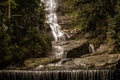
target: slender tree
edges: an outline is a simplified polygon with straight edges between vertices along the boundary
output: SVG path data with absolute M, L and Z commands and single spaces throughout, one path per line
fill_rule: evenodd
M 10 0 L 8 0 L 8 18 L 12 17 L 11 16 L 11 9 Z

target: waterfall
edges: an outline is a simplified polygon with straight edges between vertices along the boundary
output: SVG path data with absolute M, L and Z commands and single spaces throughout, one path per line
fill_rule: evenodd
M 59 71 L 61 70 L 51 71 L 18 71 L 14 70 L 16 71 L 0 71 L 0 80 L 120 80 L 119 75 L 118 75 L 114 74 L 116 73 L 116 71 L 112 70 L 63 70 Z M 117 71 L 117 74 L 119 74 L 120 72 L 120 71 Z
M 46 18 L 46 23 L 48 23 L 52 31 L 53 36 L 55 40 L 55 42 L 59 42 L 64 39 L 64 34 L 61 30 L 61 26 L 58 24 L 57 17 L 56 8 L 57 10 L 57 5 L 58 5 L 56 0 L 41 0 L 45 5 L 46 8 L 44 9 L 47 11 Z M 57 59 L 60 59 L 64 57 L 64 48 L 63 50 L 62 46 L 59 45 L 55 46 L 57 45 L 53 46 L 56 50 L 57 51 L 53 54 L 55 55 Z
M 64 32 L 61 32 L 60 28 L 61 30 L 61 26 L 58 24 L 56 11 L 57 7 L 57 1 L 53 0 L 42 0 L 43 4 L 44 3 L 46 8 L 45 9 L 47 12 L 46 16 L 47 20 L 46 21 L 49 25 L 52 31 L 52 33 L 54 37 L 55 41 L 58 41 L 61 37 L 62 39 L 63 33 Z
M 93 44 L 89 44 L 90 50 L 91 53 L 95 53 L 95 48 Z

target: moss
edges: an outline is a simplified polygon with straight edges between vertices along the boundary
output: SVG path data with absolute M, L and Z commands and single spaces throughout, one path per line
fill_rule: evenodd
M 69 29 L 73 29 L 77 27 L 78 28 L 83 32 L 81 34 L 81 32 L 76 34 L 75 37 L 70 38 L 73 39 L 78 39 L 79 36 L 83 35 L 83 33 L 92 33 L 92 35 L 89 39 L 90 43 L 94 44 L 97 49 L 101 44 L 108 44 L 110 43 L 109 39 L 111 39 L 113 43 L 114 46 L 115 44 L 115 49 L 116 51 L 120 51 L 120 44 L 119 46 L 120 38 L 119 40 L 120 32 L 119 28 L 120 18 L 120 9 L 119 11 L 120 5 L 119 7 L 120 1 L 116 0 L 84 0 L 75 0 L 69 1 L 71 0 L 64 0 L 66 1 L 61 0 L 60 12 L 61 12 L 63 17 L 64 15 L 67 19 L 68 17 L 69 22 L 66 22 L 67 25 L 68 23 L 67 27 L 64 28 Z M 109 5 L 106 5 L 107 4 Z
M 45 65 L 49 63 L 51 63 L 57 60 L 55 59 L 57 58 L 51 57 L 47 57 L 45 58 L 37 58 L 29 59 L 25 60 L 24 65 L 23 65 L 19 68 L 24 69 L 32 69 L 40 65 Z

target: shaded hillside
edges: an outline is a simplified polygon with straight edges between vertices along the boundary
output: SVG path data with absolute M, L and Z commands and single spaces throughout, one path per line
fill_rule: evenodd
M 48 26 L 45 23 L 45 13 L 43 4 L 39 1 L 41 0 L 11 0 L 10 4 L 9 4 L 7 0 L 1 0 L 0 3 L 0 65 L 1 65 L 5 66 L 10 64 L 19 63 L 23 62 L 25 59 L 30 58 L 34 58 L 43 57 L 47 56 L 51 49 L 51 44 L 49 36 L 47 30 Z M 10 10 L 9 9 L 8 5 L 10 5 Z M 0 66 L 1 67 L 3 66 Z
M 95 53 L 101 53 L 100 55 L 108 52 L 107 56 L 110 53 L 119 53 L 120 51 L 120 1 L 118 0 L 58 0 L 58 7 L 57 11 L 58 17 L 58 22 L 61 26 L 62 27 L 62 31 L 66 33 L 61 37 L 68 38 L 65 40 L 61 40 L 57 42 L 53 42 L 53 43 L 58 45 L 62 45 L 64 49 L 65 50 L 68 57 L 65 58 L 73 58 L 73 56 L 75 56 L 74 58 L 79 58 L 83 56 L 87 56 L 91 57 L 92 50 L 91 53 L 89 49 L 89 45 L 93 45 L 94 48 L 95 46 Z M 41 64 L 46 65 L 53 62 L 53 63 L 59 61 L 57 62 L 61 61 L 59 60 L 54 59 L 54 56 L 51 56 L 52 50 L 57 50 L 53 48 L 52 47 L 51 41 L 52 41 L 51 36 L 52 36 L 50 32 L 52 32 L 49 26 L 45 22 L 46 18 L 45 15 L 50 12 L 44 11 L 45 7 L 43 3 L 39 0 L 1 0 L 0 3 L 0 64 L 2 68 L 7 66 L 10 65 L 19 65 L 26 62 L 33 66 L 34 65 L 35 67 Z M 85 38 L 85 47 L 81 45 L 81 40 L 84 40 Z M 58 50 L 56 53 L 59 53 L 59 48 Z M 43 57 L 47 57 L 44 60 Z M 25 66 L 30 66 L 26 64 L 25 64 Z M 82 55 L 80 51 L 84 52 L 82 53 Z M 55 17 L 56 21 L 57 23 L 57 20 Z M 63 53 L 64 54 L 65 51 L 64 50 Z M 67 54 L 68 51 L 69 54 Z M 35 61 L 33 59 L 32 61 L 33 57 Z M 35 59 L 37 58 L 38 60 Z
M 115 53 L 120 51 L 120 37 L 119 39 L 120 34 L 119 30 L 120 16 L 120 1 L 118 0 L 71 0 L 59 0 L 59 2 L 58 15 L 60 16 L 59 21 L 62 26 L 66 29 L 70 29 L 70 32 L 73 29 L 80 30 L 77 34 L 72 37 L 71 39 L 77 39 L 81 38 L 81 35 L 88 33 L 92 35 L 88 38 L 90 43 L 94 44 L 97 49 L 101 44 L 105 44 L 109 46 L 115 46 L 114 49 Z

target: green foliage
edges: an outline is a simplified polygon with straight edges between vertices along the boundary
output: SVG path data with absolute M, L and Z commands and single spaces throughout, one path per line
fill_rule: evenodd
M 69 0 L 65 0 L 62 5 L 60 9 L 60 11 L 61 11 L 63 15 L 69 15 L 67 16 L 72 18 L 69 18 L 69 22 L 68 22 L 70 29 L 71 27 L 76 28 L 80 28 L 83 33 L 89 32 L 93 34 L 94 35 L 90 38 L 90 42 L 92 42 L 96 44 L 100 43 L 100 44 L 104 43 L 108 44 L 106 43 L 112 43 L 109 41 L 112 41 L 115 46 L 115 50 L 116 52 L 120 52 L 120 32 L 119 28 L 120 22 L 120 1 L 118 0 L 71 0 L 73 1 Z M 99 37 L 99 36 L 103 36 L 101 41 Z M 100 46 L 98 45 L 97 45 L 98 47 Z
M 47 56 L 51 49 L 51 43 L 50 38 L 48 34 L 48 32 L 46 32 L 46 29 L 47 27 L 45 23 L 45 16 L 44 5 L 39 1 L 41 0 L 11 0 L 11 6 L 14 6 L 12 7 L 11 8 L 11 18 L 9 19 L 7 18 L 8 6 L 5 5 L 7 5 L 7 1 L 0 1 L 0 64 L 4 63 L 4 65 L 10 64 L 10 63 L 15 62 L 15 63 L 22 62 L 26 59 L 29 58 L 34 58 L 43 57 Z M 41 6 L 38 5 L 41 4 Z M 8 61 L 9 63 L 7 63 Z
M 116 52 L 120 52 L 120 15 L 116 17 L 115 20 L 115 25 L 113 29 L 114 29 L 113 40 L 114 38 L 115 44 L 115 48 L 116 46 L 115 50 Z

